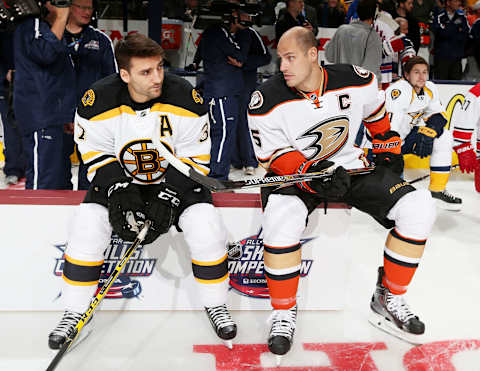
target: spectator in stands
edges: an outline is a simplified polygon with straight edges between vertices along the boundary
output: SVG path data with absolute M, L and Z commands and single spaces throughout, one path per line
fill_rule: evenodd
M 402 17 L 407 19 L 409 32 L 406 37 L 413 43 L 416 54 L 420 46 L 420 31 L 417 19 L 412 15 L 413 5 L 413 0 L 398 0 L 397 6 L 394 12 L 391 13 L 393 18 Z
M 464 12 L 460 8 L 460 0 L 446 0 L 444 9 L 434 19 L 432 29 L 435 37 L 434 44 L 434 75 L 435 79 L 446 80 L 460 80 L 462 77 L 462 71 L 461 60 L 464 56 L 464 52 L 469 32 L 468 22 Z
M 284 32 L 295 26 L 301 26 L 311 30 L 315 36 L 318 32 L 317 19 L 316 13 L 314 8 L 310 6 L 306 7 L 309 10 L 305 10 L 305 5 L 303 0 L 286 0 L 286 8 L 280 10 L 277 21 L 275 25 L 275 35 L 277 42 Z
M 204 30 L 193 63 L 194 67 L 197 68 L 202 59 L 205 73 L 204 86 L 204 98 L 209 108 L 211 144 L 210 172 L 209 176 L 220 179 L 227 179 L 231 162 L 231 157 L 234 146 L 240 107 L 240 103 L 244 85 L 242 67 L 246 60 L 246 52 L 242 52 L 239 45 L 233 39 L 230 32 L 234 33 L 238 30 L 239 19 L 238 12 L 234 11 L 232 16 L 222 22 L 211 26 Z
M 373 26 L 373 20 L 375 16 L 376 8 L 376 0 L 360 0 L 357 9 L 359 20 L 355 20 L 348 24 L 341 25 L 326 46 L 325 53 L 326 59 L 331 63 L 344 63 L 356 65 L 364 68 L 375 73 L 379 84 L 382 80 L 381 79 L 380 67 L 382 59 L 382 42 Z
M 55 7 L 48 0 L 45 5 L 48 13 L 44 19 L 36 18 L 27 19 L 17 26 L 14 35 L 15 74 L 14 107 L 15 116 L 23 131 L 23 146 L 26 156 L 26 189 L 72 189 L 71 176 L 71 165 L 66 148 L 68 144 L 68 136 L 64 131 L 64 125 L 72 122 L 76 105 L 75 72 L 71 57 L 63 37 L 70 9 Z
M 345 19 L 345 11 L 342 5 L 339 0 L 326 0 L 318 9 L 318 19 L 320 27 L 336 28 L 343 24 Z
M 93 9 L 93 0 L 73 0 L 68 20 L 64 34 L 64 38 L 73 63 L 75 74 L 76 102 L 79 102 L 83 95 L 93 83 L 109 75 L 118 71 L 113 51 L 113 47 L 111 41 L 107 35 L 89 25 L 92 19 Z M 80 158 L 80 164 L 78 176 L 78 189 L 88 189 L 89 183 L 86 174 L 87 169 Z M 73 134 L 73 122 L 65 127 L 68 133 Z M 73 153 L 73 135 L 71 135 L 71 153 Z
M 414 0 L 413 3 L 413 7 L 411 13 L 412 16 L 419 22 L 421 22 L 425 24 L 429 24 L 431 21 L 431 14 L 435 5 L 435 0 Z
M 471 26 L 469 35 L 467 53 L 468 57 L 467 60 L 467 64 L 465 72 L 464 79 L 470 81 L 480 81 L 480 18 L 477 18 Z M 479 0 L 473 5 L 472 10 L 480 16 L 480 0 Z
M 5 161 L 3 170 L 5 175 L 5 181 L 7 185 L 12 185 L 17 184 L 19 179 L 24 177 L 25 173 L 25 160 L 22 148 L 22 134 L 13 114 L 12 98 L 13 88 L 13 84 L 12 77 L 14 65 L 13 58 L 13 49 L 12 34 L 9 32 L 0 32 L 0 123 L 3 128 L 4 138 L 4 153 Z
M 256 88 L 257 84 L 257 68 L 269 64 L 271 60 L 271 55 L 258 32 L 252 26 L 251 17 L 245 13 L 240 13 L 240 20 L 239 31 L 235 33 L 235 38 L 241 49 L 242 53 L 246 54 L 246 60 L 242 67 L 244 84 L 244 91 L 241 97 L 242 98 L 236 136 L 236 148 L 232 154 L 232 167 L 239 169 L 244 169 L 245 175 L 253 175 L 258 164 L 253 148 L 247 120 L 247 110 L 251 95 Z

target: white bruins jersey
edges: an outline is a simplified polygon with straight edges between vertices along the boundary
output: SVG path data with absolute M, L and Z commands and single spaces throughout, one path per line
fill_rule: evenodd
M 410 132 L 414 126 L 424 126 L 429 117 L 434 114 L 439 113 L 446 117 L 443 106 L 440 101 L 438 91 L 434 83 L 427 81 L 425 86 L 418 95 L 412 86 L 407 80 L 402 79 L 389 86 L 385 93 L 386 109 L 390 116 L 391 125 L 391 129 L 398 132 L 403 140 Z
M 88 168 L 87 177 L 92 182 L 98 169 L 113 162 L 118 162 L 127 176 L 132 177 L 135 184 L 151 184 L 160 182 L 168 164 L 154 147 L 151 140 L 152 136 L 158 136 L 170 151 L 184 162 L 194 167 L 206 175 L 209 171 L 210 149 L 210 142 L 207 112 L 202 98 L 187 81 L 174 75 L 165 74 L 161 97 L 140 105 L 132 101 L 128 92 L 127 86 L 116 73 L 97 82 L 85 94 L 81 100 L 75 116 L 75 139 L 84 162 Z
M 312 93 L 306 93 L 287 86 L 282 74 L 277 74 L 264 83 L 252 94 L 249 106 L 248 121 L 257 158 L 262 166 L 269 169 L 272 162 L 291 151 L 298 151 L 308 160 L 328 159 L 345 168 L 356 168 L 366 166 L 363 157 L 364 151 L 353 144 L 363 120 L 367 127 L 388 125 L 384 104 L 383 94 L 378 90 L 377 80 L 374 74 L 357 66 L 341 64 L 323 66 L 323 81 L 319 91 Z M 389 130 L 384 127 L 379 132 Z

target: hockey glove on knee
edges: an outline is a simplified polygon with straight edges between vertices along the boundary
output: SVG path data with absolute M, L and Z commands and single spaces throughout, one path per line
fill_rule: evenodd
M 460 169 L 463 172 L 469 173 L 475 171 L 476 164 L 477 162 L 475 153 L 473 149 L 473 145 L 470 143 L 462 143 L 462 144 L 455 146 L 454 149 L 458 156 L 459 163 Z
M 375 135 L 372 142 L 372 146 L 373 158 L 376 166 L 385 166 L 390 168 L 394 173 L 401 174 L 403 171 L 404 163 L 403 156 L 401 153 L 401 139 L 398 133 L 394 131 L 387 131 L 386 133 Z
M 162 234 L 167 233 L 175 219 L 176 211 L 180 204 L 180 200 L 178 196 L 179 192 L 173 187 L 164 183 L 162 183 L 157 186 L 158 188 L 155 193 L 155 197 L 147 201 L 146 211 L 145 209 L 146 218 L 152 222 L 150 229 L 144 241 L 144 245 L 151 243 Z
M 139 190 L 137 186 L 131 183 L 131 179 L 127 177 L 123 177 L 115 180 L 115 182 L 109 186 L 107 191 L 108 201 L 109 220 L 114 232 L 121 238 L 126 241 L 133 241 L 136 237 L 141 227 L 145 221 L 145 216 L 144 212 L 145 206 Z
M 433 114 L 426 122 L 426 126 L 422 126 L 418 128 L 416 139 L 412 152 L 417 155 L 421 158 L 427 157 L 432 154 L 433 148 L 434 139 L 440 137 L 443 133 L 444 127 L 447 121 L 441 114 Z
M 343 167 L 339 166 L 333 170 L 329 169 L 335 164 L 333 162 L 325 160 L 312 160 L 302 163 L 298 169 L 298 173 L 302 174 L 325 171 L 328 175 L 329 172 L 332 175 L 323 178 L 315 179 L 311 181 L 298 183 L 298 186 L 303 190 L 317 195 L 321 198 L 332 198 L 337 199 L 342 197 L 346 194 L 350 187 L 350 177 Z

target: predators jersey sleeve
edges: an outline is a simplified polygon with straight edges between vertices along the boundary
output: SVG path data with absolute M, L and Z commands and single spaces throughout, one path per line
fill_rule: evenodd
M 74 138 L 84 163 L 87 167 L 87 178 L 91 182 L 100 168 L 109 169 L 109 177 L 116 177 L 124 174 L 115 154 L 115 133 L 114 135 L 115 126 L 108 119 L 115 115 L 118 111 L 127 110 L 129 107 L 117 105 L 112 98 L 117 94 L 121 87 L 114 80 L 114 74 L 102 80 L 95 84 L 85 93 L 80 102 L 75 115 L 75 119 Z M 114 88 L 106 89 L 107 86 L 111 86 Z
M 403 139 L 411 130 L 410 122 L 412 118 L 409 118 L 408 114 L 410 105 L 414 97 L 414 91 L 410 84 L 404 80 L 399 80 L 388 88 L 385 92 L 385 104 L 390 120 L 391 129 L 399 133 Z

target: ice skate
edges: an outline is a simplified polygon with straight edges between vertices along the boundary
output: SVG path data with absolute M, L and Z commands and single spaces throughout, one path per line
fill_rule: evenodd
M 450 194 L 447 190 L 437 192 L 431 191 L 431 194 L 434 199 L 438 200 L 437 203 L 442 209 L 453 211 L 457 211 L 461 210 L 462 206 L 462 199 L 454 196 L 455 195 Z
M 73 332 L 76 325 L 81 318 L 83 314 L 67 310 L 65 311 L 62 318 L 57 326 L 49 335 L 48 343 L 51 350 L 58 350 L 63 344 L 69 335 L 70 336 Z M 87 337 L 93 329 L 93 317 L 90 317 L 86 324 L 83 327 L 80 333 L 76 339 L 72 346 L 73 347 L 77 345 Z
M 213 307 L 205 307 L 206 312 L 214 330 L 219 338 L 221 338 L 224 343 L 229 349 L 233 349 L 232 339 L 235 338 L 237 331 L 237 327 L 232 318 L 225 304 Z
M 282 358 L 290 349 L 293 342 L 293 337 L 296 327 L 297 305 L 287 310 L 274 310 L 269 319 L 271 326 L 268 342 L 269 351 L 276 355 L 276 361 L 277 367 L 280 365 Z
M 424 343 L 423 335 L 425 330 L 425 326 L 423 322 L 419 320 L 418 316 L 412 313 L 405 300 L 403 295 L 393 295 L 382 283 L 382 278 L 384 274 L 383 267 L 379 267 L 379 273 L 376 288 L 371 300 L 370 306 L 372 311 L 369 320 L 371 324 L 384 331 L 403 340 L 416 345 Z

